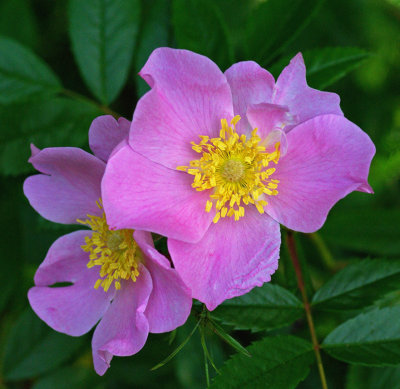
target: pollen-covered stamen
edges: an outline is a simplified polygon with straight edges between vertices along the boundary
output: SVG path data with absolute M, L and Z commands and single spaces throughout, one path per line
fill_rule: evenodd
M 121 288 L 121 279 L 129 280 L 130 279 L 135 282 L 139 274 L 138 267 L 143 258 L 141 251 L 137 245 L 133 238 L 133 230 L 127 229 L 112 231 L 110 230 L 103 211 L 102 216 L 87 215 L 88 219 L 83 221 L 78 219 L 77 221 L 82 224 L 87 225 L 93 230 L 91 237 L 85 237 L 85 245 L 81 246 L 84 251 L 89 253 L 89 260 L 87 267 L 101 266 L 99 273 L 100 277 L 96 282 L 94 286 L 96 289 L 100 286 L 107 292 L 114 281 L 116 290 Z M 97 204 L 100 209 L 102 209 L 101 199 Z
M 244 215 L 245 210 L 243 205 L 254 204 L 260 213 L 264 213 L 264 208 L 267 204 L 266 197 L 278 194 L 277 188 L 279 180 L 269 178 L 275 172 L 275 168 L 268 168 L 270 162 L 278 163 L 280 155 L 280 146 L 279 142 L 275 144 L 275 151 L 267 152 L 265 147 L 261 145 L 261 140 L 257 133 L 257 129 L 253 130 L 249 139 L 244 135 L 237 134 L 235 126 L 240 119 L 239 114 L 232 119 L 230 127 L 225 119 L 221 120 L 220 137 L 211 139 L 207 136 L 200 136 L 200 143 L 191 142 L 193 150 L 202 155 L 199 159 L 190 161 L 189 166 L 178 166 L 178 170 L 185 171 L 194 176 L 192 187 L 199 191 L 211 189 L 210 200 L 207 201 L 205 209 L 209 213 L 214 205 L 217 211 L 214 220 L 214 224 L 222 217 L 233 217 L 237 220 Z

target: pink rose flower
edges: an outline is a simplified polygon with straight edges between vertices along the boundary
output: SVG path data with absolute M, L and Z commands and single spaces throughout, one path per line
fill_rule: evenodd
M 108 163 L 102 185 L 105 211 L 111 228 L 136 228 L 159 233 L 168 237 L 168 247 L 175 267 L 196 298 L 205 303 L 210 311 L 226 299 L 243 294 L 268 281 L 278 265 L 280 242 L 280 223 L 288 228 L 303 232 L 313 232 L 322 226 L 330 209 L 340 199 L 355 190 L 372 193 L 367 181 L 370 163 L 376 149 L 369 137 L 358 127 L 343 117 L 337 94 L 315 90 L 307 86 L 304 63 L 301 54 L 295 56 L 276 81 L 270 73 L 252 61 L 236 63 L 224 73 L 208 58 L 188 51 L 160 48 L 153 52 L 140 73 L 152 89 L 138 102 L 132 121 L 128 144 L 115 153 Z
M 95 156 L 77 148 L 48 148 L 41 151 L 33 146 L 30 161 L 41 174 L 28 177 L 24 184 L 24 192 L 34 209 L 50 221 L 61 223 L 81 223 L 92 228 L 76 231 L 61 237 L 53 243 L 34 277 L 35 285 L 28 293 L 30 304 L 38 316 L 55 330 L 74 336 L 79 336 L 87 332 L 99 322 L 94 332 L 92 343 L 94 367 L 98 374 L 103 375 L 108 368 L 113 355 L 128 356 L 136 353 L 144 346 L 149 332 L 158 333 L 171 331 L 185 322 L 191 310 L 191 294 L 167 259 L 156 250 L 149 232 L 128 229 L 117 231 L 110 231 L 101 204 L 101 183 L 107 160 L 115 146 L 121 147 L 128 133 L 130 122 L 122 118 L 117 121 L 110 116 L 103 116 L 94 120 L 89 131 L 89 144 Z M 53 287 L 62 282 L 69 282 L 71 286 Z

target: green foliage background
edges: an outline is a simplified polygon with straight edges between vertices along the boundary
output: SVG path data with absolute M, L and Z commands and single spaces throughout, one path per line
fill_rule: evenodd
M 217 374 L 208 363 L 213 388 L 318 388 L 320 384 L 300 295 L 286 248 L 282 246 L 280 266 L 271 283 L 244 296 L 224 303 L 203 323 L 176 357 L 154 372 L 149 370 L 183 342 L 196 324 L 196 313 L 187 323 L 172 334 L 151 335 L 144 349 L 132 358 L 114 358 L 111 368 L 104 377 L 97 377 L 92 367 L 89 335 L 73 338 L 52 331 L 34 315 L 28 305 L 26 295 L 33 282 L 34 273 L 52 242 L 72 228 L 44 221 L 30 207 L 22 192 L 22 181 L 34 171 L 27 162 L 31 141 L 41 148 L 52 146 L 74 146 L 87 148 L 87 132 L 92 119 L 101 114 L 116 112 L 130 120 L 137 100 L 148 88 L 137 74 L 154 48 L 161 46 L 185 48 L 207 55 L 224 70 L 236 61 L 253 59 L 277 76 L 295 53 L 303 51 L 310 86 L 339 93 L 344 114 L 369 134 L 377 146 L 377 154 L 372 164 L 370 180 L 376 195 L 353 193 L 334 207 L 324 227 L 316 234 L 296 236 L 301 261 L 330 388 L 400 389 L 400 63 L 400 6 L 397 0 L 339 0 L 327 2 L 320 0 L 78 0 L 62 1 L 40 0 L 0 0 L 0 208 L 1 212 L 0 257 L 0 388 L 168 388 L 204 388 L 206 383 L 202 343 L 206 342 L 211 357 L 221 374 Z M 225 342 L 229 334 L 249 349 L 252 359 Z

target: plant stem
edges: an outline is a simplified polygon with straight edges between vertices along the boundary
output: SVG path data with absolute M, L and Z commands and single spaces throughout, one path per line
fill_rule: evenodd
M 311 308 L 308 299 L 306 291 L 302 273 L 301 268 L 298 257 L 296 247 L 293 231 L 288 230 L 286 235 L 287 239 L 287 243 L 290 256 L 292 262 L 295 270 L 297 279 L 298 287 L 301 293 L 311 337 L 314 351 L 316 357 L 317 363 L 322 386 L 323 389 L 328 389 L 327 383 L 321 356 L 320 351 L 320 346 L 316 334 L 312 316 L 311 312 Z
M 85 96 L 71 90 L 67 89 L 63 89 L 62 92 L 64 95 L 72 98 L 76 100 L 79 100 L 84 101 L 90 104 L 94 105 L 106 114 L 111 115 L 117 119 L 122 116 L 116 112 L 112 110 L 107 106 L 99 103 Z

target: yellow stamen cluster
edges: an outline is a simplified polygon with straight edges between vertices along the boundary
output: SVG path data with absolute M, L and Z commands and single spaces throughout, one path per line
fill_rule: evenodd
M 210 212 L 214 204 L 216 209 L 216 214 L 213 220 L 215 224 L 221 218 L 234 216 L 235 221 L 244 215 L 245 210 L 243 205 L 254 204 L 260 213 L 264 213 L 264 208 L 267 204 L 266 196 L 278 195 L 277 187 L 279 180 L 269 178 L 275 172 L 276 168 L 267 168 L 270 162 L 278 163 L 280 156 L 280 143 L 276 143 L 274 152 L 267 152 L 265 146 L 261 145 L 261 140 L 257 133 L 257 129 L 253 130 L 249 139 L 243 134 L 239 136 L 235 127 L 241 116 L 237 115 L 232 119 L 230 127 L 226 119 L 221 120 L 220 136 L 216 138 L 210 138 L 206 136 L 200 136 L 200 143 L 191 142 L 193 150 L 202 155 L 199 159 L 190 161 L 190 166 L 179 166 L 178 169 L 194 176 L 192 187 L 199 191 L 212 190 L 210 197 L 205 206 L 206 211 Z
M 93 230 L 92 236 L 85 237 L 85 245 L 81 246 L 84 251 L 89 253 L 89 260 L 87 267 L 101 266 L 99 273 L 101 278 L 96 281 L 94 288 L 98 289 L 100 285 L 106 293 L 108 291 L 113 282 L 115 282 L 115 287 L 118 291 L 121 287 L 120 279 L 130 279 L 135 282 L 139 274 L 138 267 L 143 258 L 141 252 L 133 238 L 133 230 L 127 229 L 112 231 L 110 230 L 103 211 L 102 216 L 87 215 L 88 219 L 83 221 L 78 219 L 77 221 L 82 224 L 87 225 Z M 100 209 L 102 209 L 101 199 L 97 204 Z

